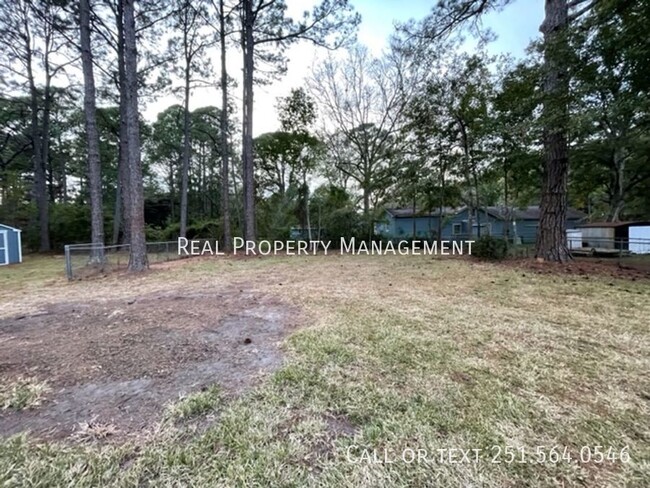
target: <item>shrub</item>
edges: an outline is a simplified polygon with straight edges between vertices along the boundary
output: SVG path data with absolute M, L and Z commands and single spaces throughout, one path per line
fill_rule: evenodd
M 166 237 L 165 230 L 153 226 L 148 224 L 145 229 L 146 242 L 158 242 L 167 241 Z
M 473 245 L 471 254 L 481 259 L 492 260 L 503 260 L 507 255 L 508 250 L 507 241 L 504 239 L 491 236 L 481 236 Z

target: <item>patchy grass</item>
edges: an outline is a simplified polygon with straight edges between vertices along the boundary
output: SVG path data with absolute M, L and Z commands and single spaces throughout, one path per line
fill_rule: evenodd
M 220 390 L 218 386 L 214 385 L 204 390 L 187 395 L 180 396 L 179 400 L 167 406 L 165 413 L 164 418 L 170 420 L 184 420 L 201 415 L 207 414 L 211 412 L 218 406 L 220 399 Z
M 39 381 L 35 378 L 25 378 L 21 377 L 9 382 L 0 382 L 0 410 L 14 410 L 18 411 L 35 408 L 41 404 L 44 399 L 45 395 L 50 389 L 45 381 Z
M 55 301 L 68 294 L 99 300 L 107 295 L 132 296 L 146 291 L 238 287 L 276 295 L 301 307 L 313 321 L 287 339 L 285 366 L 255 390 L 235 399 L 221 399 L 217 390 L 190 395 L 168 409 L 170 419 L 200 418 L 219 408 L 219 419 L 200 432 L 169 421 L 147 436 L 121 445 L 45 444 L 20 436 L 0 442 L 0 486 L 326 486 L 349 487 L 466 486 L 650 486 L 650 284 L 640 281 L 630 282 L 594 277 L 544 275 L 472 261 L 418 257 L 367 257 L 331 256 L 313 258 L 235 259 L 200 259 L 171 265 L 160 272 L 120 282 L 112 278 L 93 283 L 72 283 L 62 291 L 48 286 L 37 290 L 40 300 Z M 5 312 L 36 306 L 28 297 L 11 304 Z

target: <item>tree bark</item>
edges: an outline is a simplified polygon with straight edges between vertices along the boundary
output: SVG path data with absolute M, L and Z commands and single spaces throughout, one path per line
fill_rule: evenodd
M 51 245 L 49 231 L 49 205 L 47 192 L 47 176 L 45 171 L 48 166 L 49 160 L 50 126 L 50 120 L 52 99 L 51 88 L 52 73 L 50 67 L 50 57 L 52 41 L 52 31 L 53 27 L 51 25 L 46 27 L 46 33 L 44 41 L 45 46 L 43 54 L 45 81 L 45 85 L 43 89 L 42 126 L 40 132 L 41 154 L 41 163 L 39 167 L 42 172 L 42 181 L 41 185 L 42 189 L 39 193 L 39 218 L 41 222 L 40 233 L 40 251 L 50 251 Z
M 625 195 L 626 191 L 625 180 L 625 165 L 626 159 L 623 149 L 619 147 L 615 147 L 612 156 L 612 167 L 611 171 L 612 175 L 612 187 L 610 199 L 610 208 L 609 221 L 614 222 L 618 221 L 625 205 Z
M 189 111 L 190 81 L 192 57 L 190 52 L 188 35 L 189 23 L 188 16 L 189 2 L 184 5 L 184 21 L 183 44 L 185 65 L 184 70 L 184 105 L 183 128 L 183 156 L 181 176 L 180 222 L 180 237 L 186 237 L 188 206 L 188 188 L 190 157 L 190 116 Z
M 87 159 L 91 214 L 91 241 L 94 246 L 92 257 L 93 262 L 103 262 L 104 229 L 103 220 L 101 169 L 99 143 L 99 137 L 96 116 L 95 86 L 92 59 L 90 25 L 90 7 L 89 0 L 80 0 L 79 4 L 80 14 L 80 39 L 82 63 L 84 82 L 84 109 L 87 147 Z
M 254 20 L 252 0 L 243 0 L 243 36 L 242 40 L 243 48 L 243 112 L 242 145 L 243 187 L 244 238 L 249 241 L 255 241 L 256 237 L 254 173 L 253 148 L 253 89 L 254 55 Z
M 441 189 L 439 201 L 439 213 L 437 225 L 437 241 L 441 243 L 442 237 L 443 217 L 445 198 L 445 170 L 443 166 L 440 171 L 440 181 Z
M 120 168 L 119 157 L 118 160 L 118 176 L 116 184 L 115 199 L 114 217 L 113 224 L 113 230 L 112 243 L 116 246 L 119 242 L 120 233 L 122 210 L 122 204 L 121 206 L 122 199 L 121 190 L 122 184 L 122 180 L 120 176 Z
M 127 89 L 125 69 L 124 21 L 124 15 L 123 0 L 118 0 L 117 16 L 118 50 L 118 86 L 120 94 L 119 107 L 120 117 L 119 138 L 119 147 L 118 176 L 120 183 L 121 226 L 123 231 L 122 242 L 125 244 L 131 244 L 131 224 L 130 211 L 131 207 L 130 196 L 129 159 L 128 136 L 127 113 Z
M 140 151 L 139 118 L 137 92 L 138 88 L 137 71 L 137 57 L 134 0 L 122 0 L 124 11 L 124 61 L 127 102 L 127 130 L 129 170 L 130 218 L 131 239 L 129 265 L 129 271 L 136 272 L 142 271 L 148 268 L 148 262 L 146 250 L 146 243 L 144 213 L 144 201 L 142 171 Z
M 39 93 L 35 83 L 33 69 L 33 52 L 32 48 L 31 31 L 29 24 L 29 7 L 24 6 L 23 17 L 23 31 L 27 76 L 29 85 L 30 99 L 31 123 L 30 127 L 32 143 L 34 172 L 33 195 L 36 202 L 39 228 L 39 251 L 44 252 L 50 250 L 49 229 L 49 207 L 48 202 L 45 169 L 43 162 L 43 136 L 39 122 Z
M 566 64 L 568 44 L 566 37 L 568 25 L 568 9 L 567 0 L 545 0 L 545 19 L 540 29 L 544 36 L 544 60 L 545 76 L 543 89 L 545 94 L 544 109 L 544 163 L 539 226 L 536 245 L 536 257 L 547 261 L 564 262 L 571 258 L 566 241 L 567 189 L 569 163 L 567 138 L 568 124 L 568 101 L 569 79 L 568 68 Z
M 229 177 L 229 150 L 228 127 L 228 85 L 226 63 L 226 42 L 224 1 L 220 0 L 219 4 L 220 44 L 221 78 L 220 82 L 222 95 L 222 101 L 220 127 L 221 133 L 221 157 L 222 161 L 221 172 L 221 210 L 223 221 L 223 249 L 228 253 L 231 249 L 232 235 L 230 218 Z

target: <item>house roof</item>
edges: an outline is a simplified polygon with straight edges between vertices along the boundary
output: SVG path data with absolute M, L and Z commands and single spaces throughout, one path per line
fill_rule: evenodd
M 509 208 L 502 206 L 493 206 L 481 207 L 485 212 L 497 219 L 502 220 L 510 219 L 517 220 L 539 220 L 540 212 L 539 205 L 520 208 Z M 440 215 L 439 208 L 431 212 L 414 210 L 412 206 L 405 208 L 391 208 L 387 209 L 388 213 L 395 218 L 427 217 Z M 567 208 L 567 219 L 572 220 L 578 220 L 586 218 L 586 214 L 578 210 L 571 208 Z M 449 207 L 443 207 L 442 215 L 453 215 L 461 212 L 467 209 L 467 205 L 459 208 Z
M 514 217 L 519 220 L 539 220 L 540 216 L 540 207 L 537 205 L 533 206 L 529 206 L 521 209 L 517 208 L 513 208 Z M 567 219 L 574 220 L 578 220 L 586 218 L 587 216 L 585 213 L 573 208 L 569 207 L 567 209 Z
M 482 207 L 483 210 L 494 217 L 501 220 L 511 219 L 516 220 L 539 220 L 540 216 L 540 207 L 536 205 L 518 208 L 515 207 L 509 208 L 502 206 L 492 206 Z M 567 210 L 567 219 L 572 220 L 578 220 L 586 218 L 586 214 L 570 207 Z M 463 210 L 467 207 L 464 207 L 460 210 Z
M 431 212 L 415 209 L 412 207 L 408 207 L 406 208 L 389 208 L 385 210 L 392 216 L 396 218 L 426 217 L 433 216 L 440 216 L 440 209 L 438 208 Z M 442 212 L 443 215 L 449 215 L 457 213 L 459 209 L 452 207 L 443 207 Z

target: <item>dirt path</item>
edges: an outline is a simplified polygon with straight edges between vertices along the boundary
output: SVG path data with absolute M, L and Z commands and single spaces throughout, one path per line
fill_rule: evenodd
M 296 310 L 275 298 L 236 288 L 222 293 L 183 293 L 159 292 L 125 300 L 63 303 L 49 306 L 29 315 L 20 315 L 0 320 L 0 379 L 7 382 L 24 375 L 46 381 L 52 389 L 45 403 L 36 409 L 20 412 L 0 411 L 0 436 L 8 436 L 26 430 L 43 437 L 60 438 L 70 435 L 81 422 L 92 421 L 114 425 L 121 435 L 136 433 L 150 426 L 160 418 L 164 405 L 178 396 L 216 383 L 229 395 L 236 395 L 252 385 L 260 375 L 273 370 L 281 364 L 282 358 L 279 347 L 282 340 L 300 321 Z

